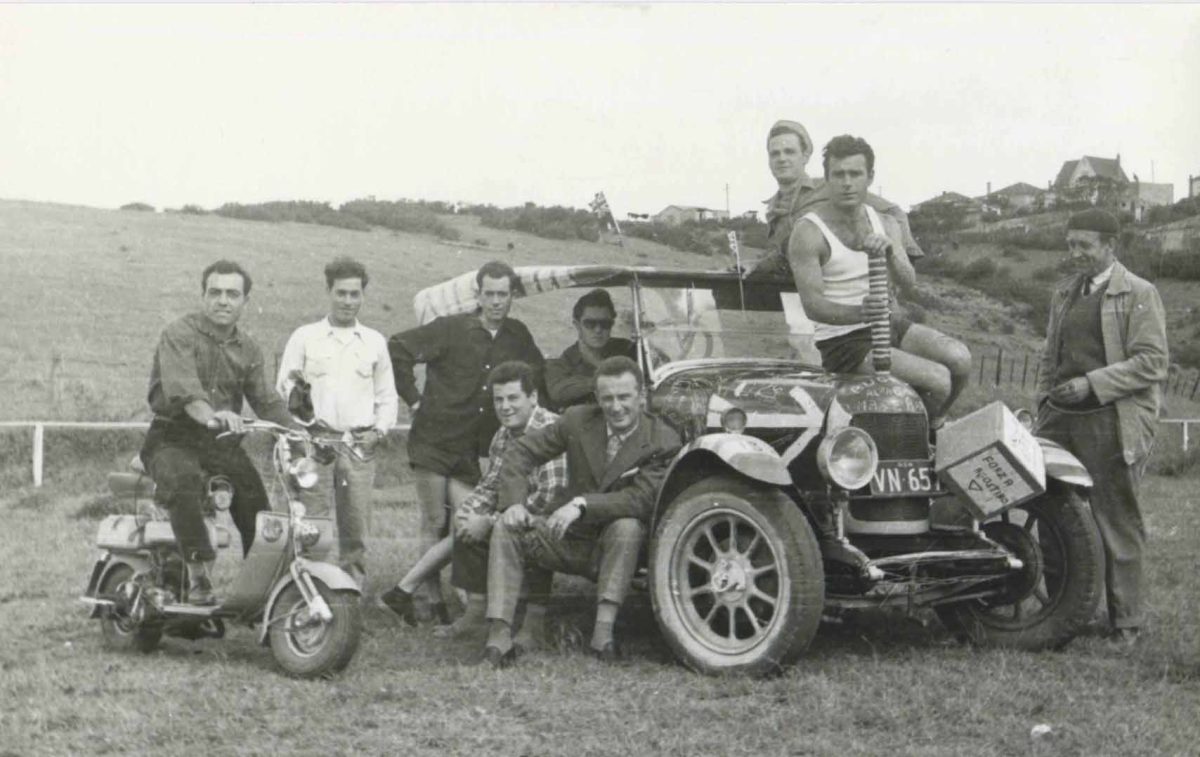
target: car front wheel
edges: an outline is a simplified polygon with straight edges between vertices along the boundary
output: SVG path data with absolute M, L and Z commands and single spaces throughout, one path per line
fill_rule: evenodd
M 650 586 L 655 615 L 663 634 L 677 657 L 692 669 L 706 674 L 737 673 L 755 676 L 773 673 L 797 658 L 811 642 L 819 623 L 825 596 L 821 556 L 815 535 L 797 505 L 780 491 L 733 475 L 716 475 L 694 483 L 666 507 L 656 529 L 650 552 Z

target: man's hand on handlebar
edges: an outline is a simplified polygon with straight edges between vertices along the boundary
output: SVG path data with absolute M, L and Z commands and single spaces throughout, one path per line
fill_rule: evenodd
M 237 434 L 242 434 L 246 431 L 244 422 L 240 414 L 227 410 L 215 411 L 206 425 L 212 430 L 221 431 Z

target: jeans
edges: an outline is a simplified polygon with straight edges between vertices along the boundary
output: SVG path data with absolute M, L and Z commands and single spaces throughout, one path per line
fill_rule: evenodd
M 234 490 L 230 514 L 241 536 L 244 554 L 248 552 L 255 536 L 257 512 L 268 509 L 267 495 L 256 469 L 236 439 L 216 439 L 212 433 L 190 420 L 168 420 L 156 418 L 152 423 L 139 455 L 156 484 L 156 500 L 167 508 L 175 537 L 185 560 L 191 562 L 215 560 L 215 553 L 204 523 L 202 510 L 207 476 L 224 475 L 232 482 Z
M 343 569 L 355 568 L 366 574 L 365 537 L 370 525 L 376 465 L 375 457 L 364 460 L 359 459 L 343 448 L 338 448 L 334 461 L 319 467 L 319 478 L 316 486 L 301 495 L 301 499 L 312 516 L 327 516 L 332 508 L 335 513 L 338 538 L 338 561 Z

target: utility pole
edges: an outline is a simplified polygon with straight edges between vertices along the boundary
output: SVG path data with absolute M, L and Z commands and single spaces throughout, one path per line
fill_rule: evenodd
M 725 186 L 726 210 L 727 218 L 731 216 L 730 209 L 730 205 L 729 184 L 726 182 Z

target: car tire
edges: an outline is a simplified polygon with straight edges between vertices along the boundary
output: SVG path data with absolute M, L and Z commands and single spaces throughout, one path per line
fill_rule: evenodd
M 982 525 L 985 534 L 1022 558 L 1026 568 L 1011 580 L 1005 595 L 940 606 L 935 609 L 946 628 L 966 641 L 980 645 L 1029 650 L 1058 649 L 1070 642 L 1093 618 L 1103 586 L 1103 554 L 1101 541 L 1087 503 L 1075 489 L 1061 486 Z
M 824 581 L 821 555 L 814 533 L 797 505 L 779 490 L 730 473 L 708 477 L 683 490 L 666 508 L 656 527 L 650 550 L 650 588 L 654 614 L 664 637 L 678 659 L 692 669 L 705 674 L 739 674 L 758 676 L 773 674 L 796 659 L 806 649 L 817 631 L 824 603 Z

